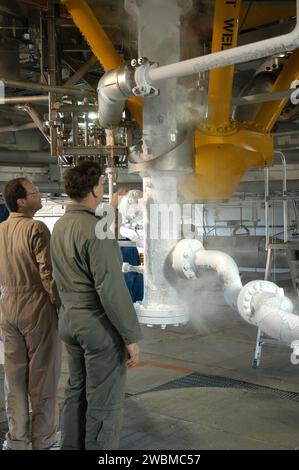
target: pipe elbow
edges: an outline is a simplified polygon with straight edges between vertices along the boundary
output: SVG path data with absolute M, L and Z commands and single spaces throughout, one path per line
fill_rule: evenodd
M 114 125 L 118 125 L 122 117 L 122 114 L 125 106 L 125 102 L 127 98 L 134 96 L 132 92 L 133 84 L 133 69 L 127 66 L 117 68 L 105 73 L 100 79 L 97 87 L 98 99 L 98 117 L 100 125 L 106 128 Z
M 242 283 L 240 279 L 238 267 L 233 258 L 224 252 L 219 251 L 215 250 L 199 250 L 196 254 L 196 260 L 195 262 L 198 267 L 208 266 L 215 270 L 222 279 L 225 286 L 233 287 L 241 289 L 242 287 Z

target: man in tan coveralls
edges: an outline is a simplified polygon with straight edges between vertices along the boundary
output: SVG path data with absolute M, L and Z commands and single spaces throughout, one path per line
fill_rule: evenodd
M 0 224 L 0 251 L 1 255 L 0 272 L 0 303 L 2 336 L 4 341 L 4 358 L 6 410 L 9 430 L 3 446 L 3 450 L 24 450 L 29 448 L 29 442 L 32 441 L 32 449 L 52 449 L 57 439 L 56 433 L 57 429 L 55 415 L 57 386 L 60 370 L 60 354 L 61 348 L 57 326 L 57 309 L 59 298 L 52 276 L 50 253 L 50 232 L 42 222 L 33 219 L 34 214 L 42 207 L 40 191 L 26 178 L 18 178 L 8 182 L 4 188 L 3 195 L 7 206 L 11 213 L 9 219 Z M 31 437 L 29 433 L 29 413 L 28 394 L 30 398 L 32 410 L 32 422 Z
M 101 240 L 96 237 L 95 230 L 98 219 L 95 215 L 96 206 L 101 202 L 103 193 L 103 179 L 99 162 L 85 161 L 67 171 L 65 178 L 66 191 L 73 203 L 67 206 L 65 215 L 55 224 L 51 240 L 51 250 L 54 275 L 62 302 L 59 318 L 59 333 L 66 345 L 70 376 L 65 392 L 65 402 L 62 413 L 62 449 L 81 449 L 108 450 L 118 449 L 126 374 L 126 367 L 133 367 L 139 360 L 139 348 L 137 343 L 141 338 L 140 326 L 122 273 L 122 258 L 117 242 L 110 239 Z

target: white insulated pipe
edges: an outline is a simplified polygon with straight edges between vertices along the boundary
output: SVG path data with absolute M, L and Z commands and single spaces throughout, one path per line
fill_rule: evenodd
M 299 47 L 299 0 L 296 0 L 297 19 L 295 28 L 289 33 L 276 37 L 237 47 L 214 53 L 159 67 L 151 68 L 148 72 L 148 82 L 153 85 L 162 80 L 182 77 L 213 69 L 235 64 L 247 62 L 274 55 L 283 52 L 291 51 Z
M 269 336 L 290 345 L 295 341 L 299 340 L 299 316 L 292 313 L 293 311 L 293 304 L 283 293 L 283 289 L 279 289 L 276 285 L 277 289 L 276 292 L 259 291 L 255 294 L 253 293 L 250 301 L 251 305 L 252 317 L 249 322 L 255 324 L 265 333 Z M 220 251 L 208 250 L 198 250 L 195 255 L 195 265 L 199 267 L 209 267 L 215 270 L 224 283 L 224 296 L 228 304 L 232 307 L 237 308 L 239 293 L 241 297 L 242 284 L 240 279 L 237 265 L 233 259 L 228 255 Z M 249 320 L 248 315 L 243 315 L 242 309 L 238 309 L 240 314 L 247 322 Z M 253 281 L 252 284 L 259 283 L 259 281 Z M 269 287 L 265 283 L 265 288 Z M 248 288 L 245 285 L 244 289 Z
M 295 341 L 299 341 L 299 316 L 293 314 L 293 303 L 284 295 L 283 290 L 279 288 L 272 283 L 263 281 L 253 281 L 249 283 L 243 288 L 239 275 L 238 267 L 232 258 L 228 255 L 220 251 L 208 250 L 198 250 L 195 255 L 195 265 L 198 267 L 209 267 L 215 270 L 224 283 L 224 295 L 226 300 L 229 305 L 235 308 L 237 307 L 240 314 L 245 321 L 256 325 L 265 333 L 269 336 L 290 345 Z M 248 311 L 244 313 L 242 308 L 246 301 L 246 292 L 244 296 L 243 289 L 250 291 L 249 306 L 252 315 L 248 316 Z M 240 296 L 241 302 L 237 302 Z
M 256 326 L 269 336 L 290 346 L 294 350 L 291 356 L 291 361 L 294 365 L 299 363 L 299 316 L 293 313 L 293 303 L 284 295 L 284 291 L 273 283 L 268 281 L 251 281 L 241 289 L 238 299 L 238 309 L 240 314 L 244 320 Z
M 232 307 L 236 309 L 238 296 L 242 287 L 242 283 L 239 274 L 238 266 L 232 258 L 224 252 L 213 250 L 202 250 L 198 250 L 195 255 L 195 265 L 198 267 L 209 267 L 215 270 L 224 283 L 224 296 L 227 303 Z
M 259 328 L 271 337 L 288 344 L 289 345 L 295 340 L 299 340 L 299 316 L 292 313 L 293 309 L 293 304 L 287 297 L 283 296 L 282 297 L 267 293 L 258 294 L 253 300 L 254 317 Z
M 134 71 L 128 67 L 122 67 L 106 72 L 100 80 L 98 86 L 99 113 L 98 117 L 100 123 L 103 127 L 107 127 L 118 124 L 122 114 L 125 104 L 125 100 L 135 94 L 134 90 L 138 89 L 138 95 L 147 96 L 150 90 L 155 88 L 156 83 L 163 80 L 182 77 L 230 65 L 252 61 L 262 58 L 271 56 L 279 53 L 291 51 L 299 47 L 299 0 L 296 0 L 296 13 L 297 19 L 295 28 L 289 33 L 272 38 L 218 52 L 209 54 L 159 67 L 146 63 L 137 67 Z
M 186 240 L 179 241 L 173 252 L 173 268 L 178 274 L 182 274 L 189 279 L 195 279 L 199 274 L 198 268 L 211 268 L 215 270 L 224 283 L 224 296 L 228 304 L 232 307 L 236 309 L 245 321 L 258 327 L 269 336 L 287 344 L 294 349 L 291 359 L 292 364 L 299 364 L 299 316 L 293 314 L 293 303 L 284 294 L 284 290 L 271 282 L 258 280 L 249 282 L 243 288 L 240 277 L 237 264 L 230 256 L 223 252 L 214 250 L 207 250 L 203 249 L 202 244 L 197 240 Z

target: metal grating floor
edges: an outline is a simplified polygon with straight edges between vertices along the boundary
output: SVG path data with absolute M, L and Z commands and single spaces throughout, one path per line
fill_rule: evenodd
M 267 393 L 279 398 L 283 398 L 299 402 L 299 393 L 284 391 L 274 388 L 262 386 L 247 382 L 233 379 L 214 376 L 204 375 L 196 373 L 192 373 L 192 374 L 173 380 L 153 388 L 144 392 L 140 392 L 136 394 L 127 394 L 131 396 L 135 396 L 147 393 L 179 388 L 198 387 L 207 387 L 228 388 L 247 389 Z

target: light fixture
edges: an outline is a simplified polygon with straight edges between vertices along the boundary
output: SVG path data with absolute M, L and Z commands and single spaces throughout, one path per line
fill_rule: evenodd
M 94 120 L 95 118 L 96 120 L 98 116 L 96 112 L 89 112 L 88 114 L 88 118 Z

